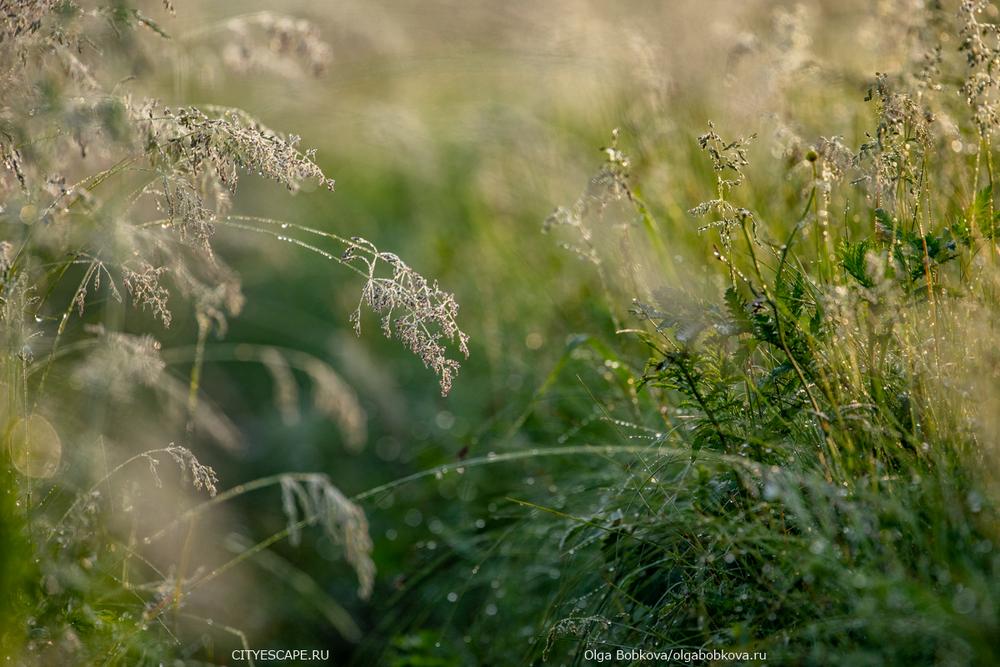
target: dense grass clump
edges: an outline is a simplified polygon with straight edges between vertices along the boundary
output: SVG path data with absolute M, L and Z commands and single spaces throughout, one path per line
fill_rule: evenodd
M 1000 354 L 1000 229 L 993 140 L 1000 125 L 1000 9 L 986 0 L 811 3 L 508 3 L 424 4 L 418 11 L 374 3 L 311 3 L 315 21 L 216 3 L 102 2 L 0 0 L 0 428 L 0 657 L 14 664 L 236 664 L 236 649 L 332 649 L 331 662 L 365 665 L 584 665 L 609 652 L 614 664 L 986 665 L 1000 663 Z M 320 144 L 320 154 L 241 108 L 257 108 Z
M 926 8 L 913 34 L 922 56 L 894 74 L 876 74 L 857 110 L 858 139 L 792 137 L 775 156 L 755 153 L 756 136 L 732 139 L 711 122 L 695 143 L 711 171 L 675 160 L 667 166 L 704 177 L 704 199 L 689 210 L 703 237 L 705 268 L 678 275 L 674 249 L 659 233 L 657 216 L 674 217 L 642 175 L 651 163 L 632 164 L 616 133 L 601 170 L 575 205 L 555 211 L 545 229 L 563 234 L 564 245 L 595 267 L 613 313 L 623 297 L 636 297 L 629 314 L 617 321 L 618 342 L 574 341 L 533 411 L 568 424 L 557 443 L 538 440 L 537 456 L 557 456 L 566 463 L 536 474 L 516 493 L 499 490 L 489 527 L 455 546 L 455 563 L 428 564 L 429 572 L 469 577 L 458 603 L 476 619 L 470 628 L 447 623 L 439 636 L 454 638 L 453 650 L 485 662 L 589 664 L 595 649 L 726 651 L 741 661 L 786 664 L 993 664 L 1000 661 L 1000 573 L 996 422 L 997 394 L 998 253 L 993 163 L 998 36 L 993 5 L 965 2 L 961 8 Z M 519 422 L 528 433 L 545 433 L 531 415 Z M 785 173 L 784 182 L 772 187 L 768 171 Z M 414 644 L 399 643 L 395 655 L 418 651 Z M 947 52 L 936 40 L 957 41 L 959 48 Z M 575 402 L 566 396 L 573 386 L 586 392 Z

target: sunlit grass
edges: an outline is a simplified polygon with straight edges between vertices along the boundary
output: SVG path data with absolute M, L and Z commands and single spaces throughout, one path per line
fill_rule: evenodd
M 338 660 L 358 664 L 586 664 L 588 649 L 764 651 L 773 664 L 990 664 L 998 661 L 997 450 L 997 228 L 992 147 L 999 52 L 992 4 L 919 8 L 902 1 L 782 8 L 763 2 L 583 7 L 570 2 L 519 6 L 299 6 L 310 21 L 220 5 L 107 9 L 29 2 L 5 19 L 0 53 L 32 56 L 33 66 L 0 68 L 10 94 L 0 104 L 0 190 L 5 464 L 0 622 L 4 651 L 23 664 L 168 664 L 173 660 L 228 664 L 232 648 L 332 647 Z

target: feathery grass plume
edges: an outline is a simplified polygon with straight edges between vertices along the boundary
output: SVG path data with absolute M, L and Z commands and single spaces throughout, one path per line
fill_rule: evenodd
M 985 0 L 962 0 L 960 7 L 960 11 L 963 22 L 959 35 L 961 41 L 959 49 L 966 55 L 967 70 L 965 79 L 962 84 L 961 91 L 973 113 L 973 117 L 980 135 L 984 138 L 989 137 L 1000 122 L 997 109 L 1000 80 L 997 75 L 1000 70 L 1000 24 L 981 20 L 981 16 L 988 7 L 995 8 Z
M 307 374 L 312 382 L 312 401 L 314 409 L 335 423 L 340 428 L 348 448 L 357 451 L 362 447 L 366 438 L 366 416 L 354 392 L 329 365 L 314 357 L 308 357 L 301 361 L 301 370 Z M 286 424 L 296 423 L 300 419 L 299 406 L 299 388 L 288 361 L 279 351 L 273 348 L 267 348 L 261 352 L 261 360 L 270 372 L 275 384 L 275 402 Z
M 260 353 L 261 361 L 268 370 L 274 383 L 274 401 L 284 423 L 290 425 L 298 422 L 300 418 L 298 385 L 284 356 L 274 348 L 267 348 Z
M 194 304 L 196 312 L 203 316 L 209 324 L 213 326 L 219 336 L 224 336 L 227 329 L 227 317 L 239 315 L 246 302 L 239 276 L 219 259 L 208 264 L 182 261 L 183 257 L 177 257 L 173 263 L 171 274 L 172 280 L 182 295 Z
M 160 354 L 161 343 L 149 334 L 134 335 L 113 331 L 107 331 L 101 326 L 91 326 L 86 329 L 99 338 L 96 347 L 86 355 L 82 362 L 73 372 L 74 381 L 86 387 L 105 389 L 115 400 L 122 401 L 131 399 L 136 385 L 155 389 L 166 366 Z
M 805 4 L 797 4 L 789 10 L 782 7 L 775 8 L 772 17 L 772 26 L 774 49 L 781 57 L 774 59 L 784 75 L 796 72 L 805 66 L 812 57 L 810 49 L 813 39 L 808 29 L 809 21 L 809 10 Z
M 874 84 L 869 90 L 866 100 L 875 102 L 878 119 L 874 135 L 868 134 L 869 140 L 862 145 L 859 152 L 859 159 L 873 185 L 872 190 L 876 207 L 905 214 L 907 203 L 904 197 L 908 195 L 917 196 L 914 185 L 922 183 L 920 174 L 924 167 L 922 157 L 931 147 L 933 114 L 907 93 L 895 91 L 887 74 L 877 73 Z M 897 187 L 901 182 L 911 187 L 905 189 Z
M 0 273 L 5 274 L 10 270 L 15 253 L 14 245 L 7 241 L 0 241 Z
M 543 221 L 542 232 L 547 234 L 566 230 L 558 242 L 560 246 L 593 265 L 601 287 L 609 304 L 614 301 L 614 282 L 626 282 L 632 294 L 645 291 L 645 271 L 650 252 L 648 238 L 640 235 L 638 243 L 633 240 L 631 228 L 642 225 L 648 230 L 655 224 L 646 205 L 629 185 L 631 162 L 627 154 L 619 148 L 620 130 L 616 128 L 611 131 L 611 143 L 601 149 L 604 159 L 596 175 L 590 179 L 585 190 L 570 207 L 559 207 Z M 620 328 L 619 315 L 611 309 L 610 318 L 614 327 Z M 653 238 L 653 246 L 659 247 L 660 238 Z
M 297 545 L 300 539 L 300 523 L 319 524 L 330 539 L 343 547 L 346 561 L 354 568 L 359 583 L 358 596 L 366 600 L 371 594 L 374 582 L 375 566 L 371 558 L 372 545 L 367 520 L 362 509 L 341 493 L 324 474 L 303 476 L 286 475 L 281 477 L 282 503 L 288 522 L 288 531 L 291 542 Z
M 190 180 L 165 173 L 161 178 L 162 187 L 158 190 L 148 189 L 148 193 L 157 196 L 157 208 L 165 214 L 168 221 L 178 231 L 182 241 L 204 251 L 208 256 L 212 257 L 211 240 L 215 233 L 215 220 L 217 215 L 226 213 L 230 205 L 229 192 L 220 187 L 212 191 L 217 205 L 211 207 L 207 206 L 206 187 L 196 187 Z
M 294 135 L 287 136 L 270 129 L 240 109 L 209 106 L 203 108 L 187 107 L 174 108 L 161 106 L 156 100 L 148 100 L 129 109 L 133 121 L 141 132 L 154 160 L 161 160 L 187 173 L 200 173 L 205 169 L 231 190 L 236 188 L 241 170 L 256 173 L 280 183 L 292 192 L 296 192 L 304 181 L 311 180 L 332 191 L 334 187 L 334 180 L 326 176 L 313 160 L 314 150 L 301 152 L 298 147 L 301 138 Z
M 766 29 L 760 35 L 746 26 L 732 26 L 733 31 L 739 29 L 732 44 L 726 47 L 727 56 L 725 76 L 727 84 L 740 83 L 743 77 L 748 77 L 752 86 L 747 92 L 756 98 L 765 99 L 781 104 L 789 94 L 809 84 L 809 76 L 820 66 L 813 51 L 813 36 L 810 29 L 814 26 L 817 12 L 802 2 L 789 8 L 778 6 L 766 10 Z M 753 99 L 739 100 L 738 104 L 749 103 L 754 105 Z
M 43 19 L 59 4 L 61 0 L 0 0 L 0 19 L 2 19 L 0 34 L 0 42 L 13 41 L 22 36 L 35 33 L 41 28 Z
M 459 307 L 453 296 L 412 269 L 395 254 L 381 251 L 368 240 L 354 236 L 340 260 L 353 264 L 367 279 L 358 305 L 351 317 L 356 333 L 360 335 L 362 306 L 366 305 L 381 316 L 382 330 L 387 337 L 395 337 L 422 360 L 425 366 L 438 376 L 442 396 L 447 396 L 460 366 L 458 361 L 447 357 L 446 343 L 454 342 L 465 357 L 470 353 L 467 346 L 469 338 L 458 326 L 456 320 Z M 383 266 L 387 267 L 388 273 L 384 273 Z
M 360 451 L 364 446 L 367 439 L 367 415 L 361 404 L 355 391 L 327 364 L 317 359 L 311 358 L 306 360 L 303 369 L 309 376 L 313 384 L 312 395 L 314 408 L 336 423 L 344 436 L 346 446 L 353 451 Z
M 122 280 L 134 303 L 138 305 L 144 310 L 148 308 L 162 322 L 165 327 L 169 327 L 172 319 L 172 315 L 168 306 L 169 292 L 160 282 L 160 278 L 167 269 L 166 267 L 154 267 L 147 263 L 143 263 L 135 270 L 122 266 Z M 82 297 L 79 301 L 79 307 L 82 312 L 84 302 Z M 85 292 L 80 293 L 85 297 Z
M 273 347 L 237 344 L 231 353 L 234 359 L 242 361 L 257 361 L 263 364 L 271 374 L 275 386 L 274 401 L 285 423 L 296 423 L 300 418 L 300 389 L 293 370 L 307 375 L 312 384 L 311 395 L 313 409 L 334 423 L 340 431 L 349 450 L 359 451 L 364 447 L 367 437 L 367 415 L 355 391 L 330 365 L 321 359 L 300 351 Z
M 233 69 L 243 72 L 260 69 L 275 69 L 276 57 L 282 60 L 292 60 L 298 62 L 311 74 L 317 76 L 325 72 L 330 64 L 332 52 L 330 46 L 322 39 L 318 28 L 307 20 L 281 15 L 268 10 L 252 14 L 230 18 L 217 26 L 210 26 L 181 37 L 185 41 L 193 41 L 222 31 L 232 38 L 222 49 L 223 61 Z
M 701 217 L 714 213 L 719 219 L 698 228 L 702 231 L 713 228 L 718 228 L 725 248 L 731 247 L 731 229 L 753 215 L 747 209 L 735 207 L 728 199 L 729 193 L 744 181 L 744 169 L 749 163 L 747 155 L 749 144 L 757 137 L 754 134 L 747 138 L 740 137 L 733 141 L 725 141 L 715 130 L 714 124 L 710 121 L 708 125 L 708 131 L 698 137 L 698 146 L 710 157 L 716 176 L 716 198 L 702 202 L 689 211 L 693 215 Z
M 381 316 L 382 331 L 387 337 L 399 340 L 437 375 L 443 396 L 447 396 L 460 366 L 459 361 L 448 357 L 447 344 L 455 344 L 462 355 L 467 358 L 469 336 L 456 324 L 459 305 L 452 294 L 414 270 L 394 253 L 379 250 L 371 241 L 359 236 L 347 239 L 336 234 L 296 224 L 265 218 L 245 216 L 229 216 L 220 223 L 234 228 L 265 234 L 293 244 L 327 259 L 348 266 L 365 279 L 358 305 L 349 317 L 357 336 L 361 333 L 362 311 L 365 305 Z M 339 255 L 292 235 L 296 231 L 331 240 L 346 249 Z M 276 227 L 281 231 L 275 231 L 267 227 Z
M 756 217 L 752 211 L 746 208 L 737 206 L 730 201 L 730 192 L 745 180 L 744 169 L 749 165 L 748 154 L 749 144 L 756 138 L 755 134 L 746 138 L 740 137 L 732 141 L 725 141 L 715 130 L 714 124 L 709 120 L 708 130 L 697 138 L 699 148 L 710 157 L 716 177 L 715 198 L 703 202 L 689 210 L 689 214 L 699 217 L 713 216 L 717 218 L 699 227 L 699 232 L 717 229 L 724 253 L 728 255 L 733 249 L 733 233 L 735 229 L 743 229 L 745 233 L 749 222 L 752 233 L 756 234 Z M 728 263 L 731 283 L 735 290 L 739 272 L 732 263 Z M 723 254 L 716 250 L 717 257 L 728 262 Z
M 562 247 L 576 254 L 582 259 L 600 267 L 602 260 L 594 225 L 603 221 L 605 211 L 612 203 L 633 198 L 628 186 L 629 159 L 618 147 L 619 129 L 615 128 L 612 132 L 610 145 L 602 149 L 605 159 L 598 173 L 590 180 L 584 192 L 570 208 L 560 206 L 544 220 L 542 233 L 549 233 L 558 227 L 565 227 L 572 230 L 576 238 L 561 242 Z
M 162 481 L 159 475 L 158 468 L 160 461 L 155 455 L 163 453 L 167 454 L 177 466 L 182 480 L 191 483 L 197 490 L 203 490 L 213 497 L 217 494 L 218 477 L 214 469 L 201 463 L 193 453 L 185 447 L 170 443 L 166 448 L 144 452 L 130 459 L 109 474 L 113 474 L 133 460 L 141 458 L 147 461 L 150 473 L 158 487 L 162 487 Z
M 196 489 L 203 490 L 211 496 L 215 496 L 217 492 L 216 486 L 218 478 L 215 472 L 211 467 L 201 464 L 193 453 L 185 447 L 172 444 L 165 450 L 173 459 L 180 471 L 183 479 L 190 482 Z
M 201 463 L 189 449 L 171 442 L 168 446 L 140 452 L 123 461 L 110 470 L 87 490 L 76 493 L 73 501 L 58 520 L 50 528 L 50 539 L 54 538 L 57 544 L 66 549 L 74 548 L 74 527 L 69 523 L 75 523 L 79 526 L 88 526 L 99 521 L 99 505 L 103 497 L 102 489 L 110 489 L 109 482 L 121 474 L 134 463 L 145 463 L 156 487 L 160 488 L 164 485 L 159 474 L 160 456 L 166 454 L 177 464 L 182 480 L 191 482 L 197 489 L 206 491 L 213 497 L 216 493 L 217 475 L 212 468 Z M 131 511 L 128 492 L 121 499 L 127 511 Z M 105 443 L 101 436 L 100 441 L 102 448 Z M 131 494 L 137 496 L 142 494 L 137 491 Z M 107 503 L 115 500 L 109 497 Z
M 855 163 L 855 153 L 846 144 L 843 137 L 839 136 L 820 137 L 814 148 L 815 157 L 813 161 L 819 165 L 817 186 L 826 204 L 830 203 L 833 186 L 843 180 L 845 176 Z M 806 159 L 814 157 L 807 154 Z
M 8 135 L 0 129 L 0 159 L 5 170 L 0 174 L 0 192 L 9 191 L 14 184 L 10 181 L 11 174 L 17 185 L 24 189 L 26 185 L 22 163 L 23 159 L 21 153 L 14 144 L 14 138 Z

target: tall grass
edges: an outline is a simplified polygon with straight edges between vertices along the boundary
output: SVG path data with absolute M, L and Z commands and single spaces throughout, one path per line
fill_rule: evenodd
M 176 29 L 172 4 L 1 3 L 0 274 L 4 455 L 0 561 L 0 649 L 18 664 L 229 664 L 232 647 L 330 646 L 354 664 L 589 664 L 588 650 L 765 652 L 769 664 L 993 664 L 998 647 L 997 259 L 993 155 L 1000 49 L 994 4 L 893 2 L 789 7 L 750 2 L 590 7 L 567 3 L 398 10 L 345 3 L 315 12 L 343 19 L 331 46 L 315 24 L 266 11 Z M 348 327 L 366 333 L 370 314 L 409 359 L 330 337 L 317 307 L 346 304 Z M 342 163 L 338 194 L 315 153 L 229 103 L 243 99 L 281 116 Z M 616 126 L 577 197 L 566 188 L 608 124 Z M 416 265 L 438 265 L 457 298 L 384 249 L 390 236 Z M 510 75 L 511 44 L 542 75 L 532 87 Z M 378 244 L 331 230 L 349 213 Z M 483 49 L 461 58 L 412 32 Z M 455 380 L 469 341 L 456 320 L 459 300 L 477 352 Z M 248 92 L 226 88 L 220 71 L 243 75 Z M 295 104 L 265 98 L 297 81 Z M 407 360 L 432 371 L 417 383 Z
M 571 463 L 536 467 L 513 489 L 499 491 L 479 529 L 450 536 L 448 554 L 427 557 L 418 583 L 403 588 L 394 605 L 448 599 L 455 607 L 408 623 L 405 611 L 385 625 L 398 639 L 392 648 L 370 643 L 368 652 L 400 665 L 421 658 L 497 664 L 590 664 L 589 650 L 725 651 L 748 663 L 758 651 L 777 664 L 995 664 L 1000 633 L 996 414 L 997 256 L 993 165 L 998 37 L 995 5 L 974 2 L 921 9 L 908 34 L 915 55 L 893 74 L 876 74 L 857 92 L 859 136 L 805 139 L 782 124 L 775 153 L 754 150 L 759 137 L 729 137 L 717 123 L 694 137 L 691 162 L 667 156 L 674 182 L 702 179 L 702 203 L 690 202 L 689 221 L 701 232 L 705 267 L 683 268 L 679 249 L 659 231 L 678 214 L 645 175 L 659 173 L 644 155 L 637 168 L 617 130 L 599 171 L 575 205 L 557 210 L 544 227 L 593 267 L 614 314 L 629 296 L 636 298 L 628 315 L 617 315 L 618 342 L 576 338 L 518 427 L 538 438 L 538 452 L 557 454 L 565 442 L 584 446 Z M 829 99 L 835 92 L 784 86 L 791 100 Z M 567 424 L 556 443 L 536 419 Z M 838 62 L 820 64 L 826 81 L 838 79 Z
M 204 61 L 245 70 L 280 63 L 283 75 L 311 76 L 323 72 L 330 50 L 311 23 L 266 12 L 241 16 L 175 37 L 168 32 L 174 6 L 40 1 L 0 3 L 0 81 L 5 91 L 0 110 L 0 213 L 4 228 L 0 248 L 0 333 L 3 398 L 0 414 L 4 437 L 4 572 L 0 653 L 18 664 L 157 664 L 186 657 L 184 623 L 213 627 L 215 622 L 181 611 L 205 584 L 285 537 L 298 544 L 303 527 L 322 524 L 325 536 L 358 576 L 357 596 L 370 597 L 376 572 L 365 513 L 323 474 L 283 474 L 248 486 L 280 486 L 288 527 L 245 549 L 240 539 L 216 540 L 214 551 L 235 548 L 237 553 L 209 567 L 192 517 L 173 534 L 179 556 L 162 558 L 174 548 L 151 547 L 160 508 L 192 503 L 179 488 L 185 484 L 220 501 L 247 492 L 247 484 L 216 495 L 224 481 L 191 450 L 194 442 L 238 450 L 241 429 L 207 396 L 202 383 L 205 361 L 227 351 L 211 345 L 246 304 L 239 277 L 215 249 L 216 233 L 221 228 L 292 244 L 357 274 L 361 296 L 350 320 L 359 335 L 365 308 L 377 312 L 384 335 L 397 338 L 437 376 L 445 396 L 460 366 L 448 349 L 452 343 L 468 355 L 455 298 L 391 253 L 358 236 L 347 238 L 284 221 L 234 214 L 233 202 L 240 180 L 253 175 L 290 191 L 335 187 L 297 137 L 272 130 L 240 108 L 165 103 L 156 96 L 155 72 L 171 72 L 194 44 L 202 44 Z M 314 411 L 340 426 L 347 448 L 358 449 L 365 438 L 365 415 L 355 393 L 325 359 L 276 345 L 243 345 L 232 351 L 233 361 L 260 361 L 273 375 L 276 405 L 287 421 L 295 421 L 300 404 L 295 369 L 310 380 Z M 342 634 L 356 640 L 357 629 L 347 613 L 321 590 L 323 607 Z M 165 349 L 160 339 L 179 324 L 189 343 Z M 165 493 L 161 463 L 177 464 Z M 218 628 L 248 643 L 240 631 L 222 623 Z

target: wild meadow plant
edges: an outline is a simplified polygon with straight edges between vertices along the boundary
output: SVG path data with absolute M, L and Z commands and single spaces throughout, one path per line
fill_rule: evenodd
M 320 356 L 281 346 L 217 341 L 250 299 L 227 260 L 228 240 L 269 239 L 357 272 L 361 289 L 350 323 L 360 331 L 367 310 L 450 389 L 468 339 L 458 327 L 456 299 L 397 257 L 364 239 L 240 212 L 237 186 L 246 178 L 307 195 L 334 185 L 297 137 L 272 130 L 242 110 L 170 98 L 149 79 L 192 65 L 306 78 L 332 69 L 331 50 L 311 23 L 265 11 L 207 23 L 185 34 L 170 30 L 173 6 L 0 0 L 0 157 L 0 336 L 3 342 L 4 490 L 0 500 L 0 634 L 4 655 L 21 664 L 146 664 L 230 661 L 215 645 L 258 646 L 231 611 L 259 605 L 237 579 L 249 561 L 277 576 L 355 649 L 355 664 L 587 664 L 587 650 L 765 652 L 769 664 L 972 665 L 1000 663 L 998 489 L 997 228 L 992 141 L 996 132 L 1000 30 L 994 3 L 890 0 L 862 10 L 873 19 L 850 38 L 871 39 L 892 58 L 861 81 L 840 61 L 820 59 L 806 7 L 770 9 L 773 29 L 727 36 L 721 47 L 735 73 L 747 59 L 763 60 L 767 75 L 752 83 L 782 111 L 740 129 L 717 108 L 755 104 L 729 73 L 691 69 L 719 106 L 670 107 L 671 117 L 642 117 L 630 98 L 596 175 L 573 203 L 551 214 L 543 229 L 581 260 L 600 286 L 580 297 L 612 326 L 575 336 L 527 405 L 498 415 L 457 459 L 351 496 L 323 472 L 279 472 L 248 481 L 227 479 L 210 466 L 214 449 L 237 450 L 242 430 L 205 389 L 202 373 L 213 362 L 260 363 L 272 379 L 275 415 L 287 426 L 302 420 L 304 379 L 314 411 L 332 421 L 347 449 L 361 449 L 367 437 L 366 408 L 344 378 Z M 377 582 L 367 502 L 384 509 L 403 485 L 459 489 L 442 502 L 473 520 L 426 522 L 434 537 L 413 545 L 417 565 L 391 582 Z M 352 570 L 359 596 L 373 596 L 370 619 L 352 618 L 320 583 L 270 549 L 283 540 L 298 545 L 310 525 Z M 286 524 L 263 538 L 249 538 L 217 517 L 226 505 L 260 491 L 272 493 Z M 511 221 L 514 203 L 493 192 L 503 224 L 489 211 L 488 240 Z M 636 78 L 654 84 L 661 66 L 652 50 Z M 495 293 L 538 287 L 505 274 Z M 644 55 L 643 44 L 621 45 L 618 24 L 606 46 Z M 507 294 L 504 312 L 519 312 L 522 294 Z M 522 155 L 509 168 L 527 190 Z M 198 528 L 220 537 L 212 550 Z M 669 85 L 642 98 L 669 98 Z
M 270 129 L 242 109 L 166 102 L 156 96 L 155 73 L 170 73 L 180 55 L 189 52 L 239 70 L 277 68 L 280 74 L 317 75 L 328 66 L 330 50 L 311 23 L 264 12 L 208 24 L 189 34 L 170 34 L 171 2 L 148 9 L 127 2 L 1 1 L 0 10 L 0 287 L 0 335 L 3 400 L 0 415 L 4 438 L 0 628 L 0 655 L 10 664 L 157 664 L 205 653 L 190 649 L 177 621 L 206 623 L 183 609 L 194 591 L 284 537 L 297 542 L 303 527 L 319 524 L 357 574 L 359 597 L 371 595 L 375 570 L 366 514 L 323 473 L 284 473 L 232 487 L 183 442 L 238 447 L 240 430 L 204 393 L 200 375 L 207 360 L 260 362 L 273 376 L 277 409 L 288 423 L 299 418 L 299 376 L 311 380 L 314 408 L 337 425 L 348 448 L 360 449 L 366 438 L 366 416 L 353 390 L 326 361 L 301 351 L 266 345 L 212 345 L 246 304 L 239 277 L 217 250 L 217 233 L 252 234 L 294 245 L 359 274 L 362 295 L 351 321 L 360 335 L 364 308 L 378 313 L 385 336 L 398 338 L 438 377 L 441 394 L 448 394 L 460 364 L 448 350 L 452 344 L 468 354 L 454 298 L 398 258 L 360 237 L 349 238 L 283 221 L 234 213 L 234 194 L 246 175 L 272 181 L 291 191 L 335 186 L 298 137 Z M 193 562 L 194 518 L 228 500 L 266 486 L 280 489 L 289 526 L 261 542 L 236 545 L 237 555 L 215 566 Z M 185 509 L 177 493 L 157 496 L 164 461 L 176 463 L 177 476 L 211 499 Z M 156 550 L 175 528 L 186 534 L 179 562 L 164 563 Z M 154 423 L 126 428 L 132 410 L 152 396 L 156 408 L 143 416 Z M 166 498 L 163 522 L 141 510 L 146 496 Z M 334 625 L 356 641 L 358 627 L 338 609 Z M 222 620 L 216 627 L 247 645 L 246 637 Z M 179 326 L 188 344 L 168 334 Z
M 453 590 L 456 608 L 428 633 L 397 619 L 395 646 L 367 648 L 401 665 L 414 656 L 454 664 L 590 664 L 588 651 L 696 649 L 767 654 L 766 664 L 979 665 L 1000 663 L 1000 496 L 997 437 L 1000 376 L 996 351 L 1000 279 L 993 140 L 996 133 L 1000 28 L 995 4 L 974 1 L 923 5 L 907 18 L 912 49 L 899 71 L 874 74 L 856 96 L 865 98 L 858 137 L 798 137 L 793 116 L 780 123 L 780 147 L 758 164 L 760 136 L 732 137 L 712 122 L 693 142 L 708 168 L 683 162 L 667 166 L 710 176 L 687 215 L 701 232 L 709 266 L 681 270 L 656 217 L 673 215 L 629 155 L 617 130 L 600 169 L 576 204 L 558 209 L 544 224 L 572 252 L 596 268 L 612 313 L 625 296 L 635 297 L 629 315 L 616 314 L 617 344 L 582 335 L 570 341 L 565 355 L 516 427 L 527 428 L 542 414 L 566 420 L 565 434 L 524 454 L 536 463 L 521 487 L 499 493 L 478 530 L 454 539 L 455 554 L 428 563 L 421 583 L 408 592 Z M 838 80 L 836 65 L 801 59 L 828 81 Z M 759 211 L 761 185 L 776 171 L 783 176 Z M 450 468 L 495 464 L 503 457 L 489 457 Z

